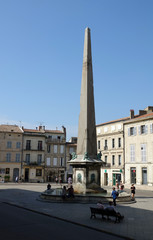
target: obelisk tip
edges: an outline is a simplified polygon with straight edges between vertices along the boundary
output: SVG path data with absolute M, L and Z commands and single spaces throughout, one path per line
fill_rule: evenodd
M 88 27 L 86 27 L 85 31 L 90 31 L 90 28 Z

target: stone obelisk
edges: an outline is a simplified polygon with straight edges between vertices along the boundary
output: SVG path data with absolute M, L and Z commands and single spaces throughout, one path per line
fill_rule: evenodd
M 94 98 L 93 81 L 92 62 L 91 45 L 90 29 L 86 28 L 85 30 L 84 49 L 83 59 L 82 78 L 81 92 L 80 101 L 80 110 L 79 123 L 78 132 L 77 151 L 77 155 L 84 156 L 85 152 L 89 158 L 93 159 L 97 158 L 97 144 L 96 137 L 95 116 Z
M 73 184 L 75 188 L 79 192 L 86 192 L 87 188 L 92 188 L 92 186 L 100 187 L 100 166 L 102 165 L 101 156 L 97 155 L 97 144 L 96 135 L 95 116 L 94 97 L 93 80 L 92 63 L 91 44 L 90 29 L 86 27 L 85 31 L 84 48 L 83 58 L 82 79 L 81 87 L 80 106 L 79 126 L 78 129 L 77 152 L 72 154 L 72 158 L 69 162 L 73 167 Z

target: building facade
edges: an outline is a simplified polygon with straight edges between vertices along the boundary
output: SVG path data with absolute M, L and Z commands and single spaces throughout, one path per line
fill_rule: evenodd
M 16 177 L 22 176 L 21 175 L 22 164 L 23 154 L 22 148 L 23 136 L 23 130 L 19 127 L 16 125 L 0 125 L 0 181 L 3 182 L 11 181 L 15 181 Z
M 23 130 L 23 154 L 22 173 L 22 178 L 24 182 L 44 182 L 44 178 L 45 154 L 45 130 L 44 128 L 40 126 L 38 129 L 28 129 L 22 128 Z
M 58 182 L 67 182 L 68 177 L 73 177 L 73 169 L 68 162 L 72 157 L 72 153 L 76 153 L 77 145 L 77 137 L 72 137 L 69 142 L 66 142 L 66 130 L 64 126 L 61 130 L 46 130 L 44 126 L 40 126 L 35 129 L 29 129 L 21 128 L 16 125 L 0 125 L 0 182 L 15 181 L 16 177 L 20 178 L 25 182 L 54 182 L 57 177 Z M 153 186 L 153 107 L 150 106 L 145 109 L 139 111 L 139 114 L 135 115 L 133 110 L 130 111 L 130 116 L 128 117 L 100 124 L 96 126 L 97 138 L 97 152 L 102 154 L 101 158 L 104 163 L 101 169 L 101 186 L 115 186 L 117 181 L 121 181 L 125 184 L 129 184 L 134 183 L 138 185 L 144 185 Z
M 100 158 L 104 161 L 105 165 L 101 167 L 101 186 L 109 186 L 116 185 L 116 181 L 122 182 L 120 181 L 124 182 L 124 167 L 125 169 L 124 162 L 124 138 L 123 123 L 130 118 L 123 118 L 118 120 L 117 120 L 97 125 L 96 127 L 97 133 L 97 152 L 101 152 L 102 154 L 102 158 Z
M 72 159 L 72 153 L 76 153 L 77 147 L 77 137 L 70 137 L 72 138 L 68 141 L 70 142 L 66 142 L 66 179 L 68 179 L 68 177 L 71 177 L 72 179 L 73 175 L 73 169 L 68 162 L 69 161 Z
M 64 127 L 62 127 L 62 131 L 56 130 L 45 130 L 45 137 L 46 141 L 45 150 L 45 173 L 44 177 L 46 182 L 54 182 L 56 178 L 58 181 L 59 182 L 65 182 L 66 180 L 65 171 L 66 173 L 66 128 Z
M 148 107 L 144 110 L 139 112 L 139 115 L 135 116 L 133 110 L 132 118 L 128 121 L 124 123 L 125 143 L 125 183 L 129 184 L 133 183 L 139 185 L 144 185 L 153 186 L 153 111 L 153 107 Z
M 102 159 L 105 163 L 105 166 L 101 168 L 101 185 L 104 186 L 106 185 L 111 186 L 116 185 L 116 181 L 121 181 L 126 184 L 130 184 L 134 183 L 138 185 L 144 185 L 153 186 L 153 106 L 149 106 L 143 110 L 139 110 L 139 114 L 135 115 L 134 110 L 130 110 L 130 115 L 129 117 L 97 125 L 97 151 L 102 153 Z
M 15 125 L 0 125 L 0 182 L 15 181 L 16 177 L 24 182 L 40 182 L 55 181 L 55 178 L 62 182 L 66 181 L 66 131 L 65 127 L 62 127 L 62 131 L 56 130 L 46 130 L 44 126 L 40 126 L 35 129 L 27 129 L 23 127 L 21 128 Z

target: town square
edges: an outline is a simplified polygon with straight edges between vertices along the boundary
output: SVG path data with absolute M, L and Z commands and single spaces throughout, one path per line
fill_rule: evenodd
M 55 2 L 47 0 L 20 2 L 16 0 L 14 6 L 10 0 L 8 6 L 1 0 L 3 22 L 2 29 L 4 39 L 1 40 L 2 52 L 0 76 L 2 84 L 1 88 L 0 131 L 0 201 L 1 223 L 0 231 L 3 238 L 10 239 L 69 239 L 140 239 L 147 240 L 152 239 L 153 205 L 153 125 L 152 78 L 153 50 L 151 42 L 153 32 L 151 23 L 153 4 L 150 0 L 146 1 L 124 2 L 120 0 L 106 2 L 98 0 L 94 2 L 85 0 L 77 3 L 67 0 L 65 6 L 62 0 Z

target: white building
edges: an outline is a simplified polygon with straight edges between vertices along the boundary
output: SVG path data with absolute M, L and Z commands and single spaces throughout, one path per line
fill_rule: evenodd
M 106 164 L 105 166 L 101 168 L 101 186 L 106 185 L 110 186 L 115 185 L 117 181 L 120 181 L 124 182 L 124 140 L 123 123 L 131 118 L 129 118 L 128 116 L 128 118 L 124 118 L 97 125 L 96 127 L 97 131 L 97 145 L 98 149 L 97 152 L 101 151 L 102 155 L 102 159 Z
M 153 107 L 147 107 L 144 111 L 140 111 L 138 116 L 134 116 L 134 110 L 132 114 L 132 118 L 128 121 L 124 123 L 125 143 L 125 183 L 129 184 L 134 183 L 139 185 L 143 184 L 147 184 L 149 186 L 153 186 L 153 111 Z

